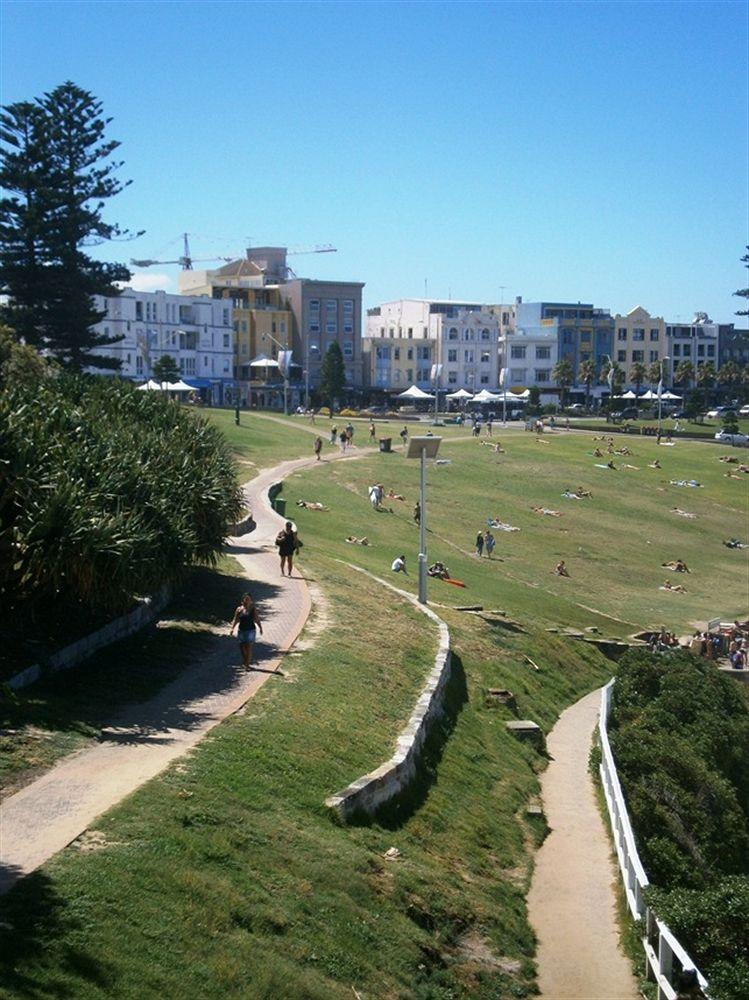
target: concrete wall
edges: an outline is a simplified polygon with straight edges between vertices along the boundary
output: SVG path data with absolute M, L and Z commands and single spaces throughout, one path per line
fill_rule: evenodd
M 401 794 L 415 777 L 419 755 L 432 725 L 442 715 L 444 691 L 450 674 L 450 638 L 447 626 L 432 610 L 418 603 L 414 597 L 352 564 L 347 564 L 352 568 L 366 574 L 413 604 L 437 625 L 439 632 L 439 646 L 433 666 L 407 725 L 397 738 L 395 753 L 390 759 L 371 772 L 361 777 L 345 788 L 325 800 L 326 806 L 345 820 L 359 813 L 371 815 L 386 802 Z
M 164 586 L 155 596 L 146 598 L 132 611 L 114 620 L 95 632 L 54 653 L 44 665 L 35 664 L 12 676 L 7 684 L 14 690 L 22 688 L 38 680 L 46 674 L 58 672 L 73 666 L 88 658 L 99 649 L 134 633 L 153 620 L 166 604 L 171 594 L 170 588 Z

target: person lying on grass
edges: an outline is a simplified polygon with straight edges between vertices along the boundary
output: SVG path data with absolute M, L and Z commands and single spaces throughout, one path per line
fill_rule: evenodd
M 693 513 L 685 511 L 678 507 L 673 507 L 675 508 L 671 508 L 671 512 L 675 514 L 686 518 L 693 519 L 697 517 L 697 515 Z
M 721 462 L 731 464 L 738 464 L 738 458 L 734 456 L 726 455 L 722 455 L 724 456 L 720 456 L 718 460 Z
M 555 567 L 553 571 L 555 575 L 566 577 L 569 577 L 570 575 L 563 560 L 561 560 Z
M 346 537 L 345 542 L 352 544 L 356 544 L 364 546 L 368 546 L 371 544 L 369 540 L 366 536 L 359 538 L 351 535 Z
M 395 493 L 391 487 L 387 494 L 387 498 L 392 500 L 405 501 L 406 498 L 402 495 Z
M 301 500 L 296 500 L 296 506 L 309 510 L 328 511 L 330 508 L 319 502 L 312 502 Z
M 587 490 L 580 485 L 576 490 L 577 495 L 582 498 L 592 498 L 593 495 L 591 491 Z
M 662 563 L 662 567 L 667 568 L 673 571 L 691 573 L 685 561 L 678 559 Z
M 562 513 L 558 511 L 544 507 L 540 506 L 534 506 L 530 508 L 535 512 L 544 515 L 557 517 L 561 517 Z
M 431 577 L 442 579 L 447 579 L 451 577 L 448 569 L 445 564 L 440 561 L 436 561 L 432 566 L 428 567 L 427 573 Z
M 649 463 L 648 466 L 649 468 L 658 469 L 660 470 L 662 467 L 658 459 L 656 458 L 653 462 Z
M 659 589 L 679 593 L 687 593 L 686 589 L 682 585 L 678 584 L 675 585 L 671 583 L 671 581 L 666 579 Z

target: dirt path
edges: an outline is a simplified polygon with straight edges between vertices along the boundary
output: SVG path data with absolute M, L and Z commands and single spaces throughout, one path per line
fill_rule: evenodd
M 604 822 L 597 806 L 588 760 L 600 702 L 600 691 L 596 690 L 565 710 L 548 737 L 547 746 L 552 759 L 541 780 L 544 809 L 551 832 L 537 854 L 528 901 L 530 922 L 537 935 L 538 984 L 544 1000 L 637 1000 L 639 995 L 629 962 L 620 949 L 615 908 L 615 882 L 617 875 Z
M 237 642 L 226 635 L 216 636 L 211 653 L 186 668 L 181 676 L 144 704 L 127 706 L 104 730 L 101 743 L 64 759 L 42 776 L 4 801 L 0 815 L 0 893 L 5 892 L 23 875 L 28 874 L 83 833 L 100 814 L 110 808 L 200 741 L 213 727 L 245 704 L 279 667 L 284 652 L 291 646 L 306 622 L 311 607 L 308 588 L 296 569 L 292 579 L 280 577 L 278 557 L 273 543 L 283 519 L 269 508 L 267 489 L 293 472 L 316 464 L 314 459 L 305 458 L 287 462 L 265 471 L 245 486 L 245 494 L 258 526 L 251 534 L 230 540 L 226 550 L 242 564 L 263 614 L 264 635 L 255 650 L 259 668 L 248 675 L 238 667 Z M 368 452 L 359 448 L 349 459 Z

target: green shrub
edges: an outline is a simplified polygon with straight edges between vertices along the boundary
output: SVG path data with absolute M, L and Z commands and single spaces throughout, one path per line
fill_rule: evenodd
M 238 518 L 242 508 L 232 457 L 220 433 L 203 419 L 154 393 L 141 392 L 117 379 L 31 371 L 26 378 L 3 378 L 7 364 L 0 355 L 0 624 L 52 602 L 116 612 L 129 604 L 135 595 L 143 595 L 180 576 L 187 565 L 213 563 L 225 536 L 227 523 Z

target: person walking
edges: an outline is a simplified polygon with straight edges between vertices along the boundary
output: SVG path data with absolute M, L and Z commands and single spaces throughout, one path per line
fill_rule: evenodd
M 284 567 L 286 566 L 288 570 L 288 576 L 291 577 L 292 573 L 294 554 L 298 551 L 300 544 L 292 522 L 287 521 L 283 530 L 279 532 L 276 538 L 275 543 L 279 550 L 281 570 L 281 575 L 284 576 Z
M 374 443 L 376 435 L 376 430 L 375 425 L 373 421 L 371 421 L 369 427 L 369 439 L 370 443 Z
M 495 539 L 491 531 L 487 528 L 484 534 L 484 546 L 485 546 L 488 558 L 492 559 L 491 558 L 495 547 Z
M 400 433 L 400 437 L 405 449 L 405 447 L 408 441 L 408 429 L 406 425 L 404 425 Z
M 235 610 L 234 617 L 230 629 L 230 635 L 233 635 L 235 628 L 238 627 L 238 637 L 241 656 L 245 670 L 251 669 L 253 648 L 257 629 L 263 634 L 262 622 L 251 594 L 245 593 L 242 598 L 242 602 Z
M 490 416 L 487 422 L 487 435 L 492 438 L 492 428 L 493 420 Z
M 416 525 L 420 527 L 421 517 L 421 510 L 420 503 L 418 500 L 415 504 L 413 511 L 413 519 Z
M 484 540 L 484 536 L 482 532 L 483 531 L 479 531 L 476 537 L 475 546 L 476 550 L 476 554 L 479 558 L 483 555 Z
M 323 442 L 321 436 L 316 436 L 314 444 L 314 452 L 316 456 L 317 461 L 321 461 L 321 454 Z
M 340 446 L 341 454 L 345 453 L 347 447 L 348 441 L 348 436 L 345 430 L 341 430 L 339 437 Z
M 330 444 L 335 446 L 337 439 L 337 426 L 332 426 L 330 430 Z
M 349 445 L 353 444 L 354 428 L 350 420 L 346 427 L 346 431 Z

